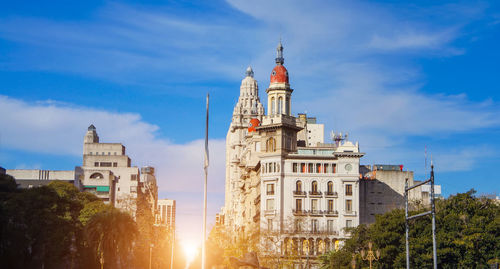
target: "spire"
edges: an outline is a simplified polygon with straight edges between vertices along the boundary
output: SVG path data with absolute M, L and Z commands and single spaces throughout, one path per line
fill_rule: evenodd
M 252 66 L 248 66 L 248 68 L 246 70 L 246 76 L 249 77 L 254 77 L 254 73 L 251 67 Z
M 283 51 L 283 47 L 281 41 L 281 37 L 277 48 L 277 58 L 275 60 L 277 65 L 282 65 L 284 64 Z

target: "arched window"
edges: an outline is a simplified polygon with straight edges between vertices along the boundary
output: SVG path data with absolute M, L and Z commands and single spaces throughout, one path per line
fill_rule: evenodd
M 105 177 L 100 173 L 94 173 L 89 177 L 92 179 L 102 179 Z
M 317 193 L 318 191 L 318 185 L 317 181 L 313 181 L 311 186 L 311 190 L 313 193 Z
M 301 192 L 302 190 L 302 183 L 300 180 L 296 182 L 296 192 Z
M 272 152 L 276 151 L 276 140 L 272 137 L 267 140 L 267 150 L 268 152 Z
M 270 111 L 271 110 L 270 114 L 273 115 L 275 114 L 275 99 L 273 96 L 271 99 L 271 107 Z
M 331 181 L 330 180 L 327 184 L 327 190 L 328 194 L 331 194 L 329 195 L 333 194 L 333 182 Z
M 284 98 L 280 97 L 278 99 L 278 113 L 276 114 L 282 114 L 283 110 L 283 99 Z

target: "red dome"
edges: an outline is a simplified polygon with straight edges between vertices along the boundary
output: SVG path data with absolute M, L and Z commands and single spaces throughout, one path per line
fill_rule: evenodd
M 248 128 L 248 132 L 253 132 L 257 130 L 254 128 L 260 126 L 260 121 L 256 118 L 252 118 L 250 121 Z
M 272 83 L 289 83 L 289 79 L 287 69 L 282 65 L 278 65 L 276 66 L 275 66 L 271 74 L 270 81 Z

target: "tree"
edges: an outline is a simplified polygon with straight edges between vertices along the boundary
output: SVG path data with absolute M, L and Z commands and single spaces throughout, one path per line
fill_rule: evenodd
M 490 199 L 474 196 L 475 192 L 472 190 L 466 193 L 454 195 L 445 200 L 436 200 L 436 228 L 438 268 L 482 268 L 490 261 L 500 256 L 500 207 Z M 405 253 L 405 236 L 404 211 L 399 209 L 376 217 L 376 221 L 369 226 L 361 225 L 353 229 L 351 238 L 346 240 L 344 246 L 338 251 L 333 251 L 321 257 L 323 268 L 348 268 L 353 255 L 366 247 L 369 241 L 373 242 L 375 249 L 379 249 L 381 253 L 380 260 L 375 264 L 375 268 L 402 268 L 406 266 Z M 415 268 L 432 268 L 432 253 L 431 218 L 427 217 L 413 220 L 410 227 L 410 244 L 411 266 Z M 367 262 L 362 260 L 358 254 L 355 261 L 361 266 L 367 266 Z M 410 212 L 412 215 L 423 211 Z
M 124 268 L 131 264 L 131 256 L 133 244 L 137 234 L 137 228 L 133 219 L 129 214 L 114 208 L 109 208 L 96 214 L 90 219 L 85 228 L 89 246 L 93 249 L 96 255 L 94 259 L 99 260 L 104 266 L 104 268 Z
M 55 268 L 64 268 L 69 262 L 69 252 L 72 240 L 73 223 L 67 212 L 66 201 L 60 197 L 54 190 L 49 187 L 42 187 L 20 191 L 12 194 L 6 201 L 2 202 L 2 215 L 0 251 L 0 258 L 2 265 L 8 268 L 32 268 L 36 267 Z

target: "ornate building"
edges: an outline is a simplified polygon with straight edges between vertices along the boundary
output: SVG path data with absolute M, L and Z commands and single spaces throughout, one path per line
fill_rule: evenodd
M 234 111 L 226 142 L 226 197 L 225 206 L 219 220 L 235 231 L 243 232 L 257 228 L 261 234 L 273 234 L 273 245 L 266 247 L 269 256 L 277 254 L 287 257 L 295 256 L 298 264 L 303 260 L 311 260 L 331 248 L 338 247 L 339 240 L 350 235 L 342 228 L 358 226 L 359 222 L 359 159 L 363 156 L 357 144 L 346 141 L 330 144 L 324 144 L 323 124 L 317 124 L 315 119 L 302 114 L 298 118 L 292 115 L 292 94 L 293 90 L 290 86 L 288 72 L 284 65 L 283 47 L 280 41 L 277 50 L 276 64 L 271 73 L 269 86 L 266 91 L 268 103 L 266 116 L 258 98 L 258 87 L 251 69 L 247 69 L 247 76 L 242 83 L 239 99 Z

